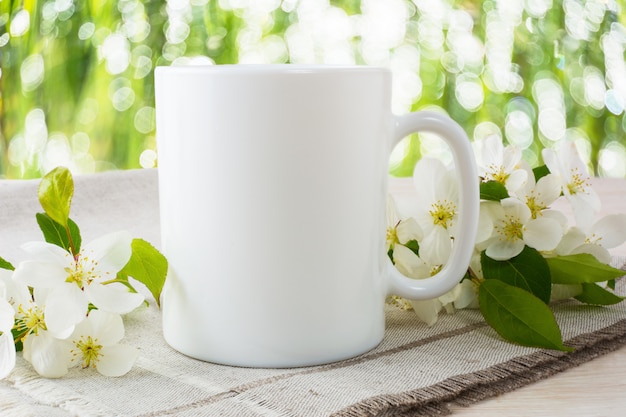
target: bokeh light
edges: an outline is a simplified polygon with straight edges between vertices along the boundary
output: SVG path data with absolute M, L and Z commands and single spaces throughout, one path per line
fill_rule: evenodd
M 393 71 L 392 110 L 396 115 L 426 109 L 446 113 L 459 122 L 473 142 L 495 135 L 520 148 L 526 161 L 532 165 L 542 164 L 541 150 L 565 140 L 574 141 L 595 175 L 626 177 L 626 5 L 620 0 L 363 0 L 113 0 L 99 3 L 97 8 L 75 0 L 47 0 L 40 2 L 0 2 L 0 177 L 38 177 L 55 164 L 63 163 L 78 172 L 159 166 L 155 144 L 154 67 L 165 65 L 209 65 L 235 63 L 310 63 L 383 66 Z M 411 175 L 415 161 L 426 153 L 451 161 L 449 150 L 438 137 L 424 134 L 407 137 L 392 151 L 391 174 Z

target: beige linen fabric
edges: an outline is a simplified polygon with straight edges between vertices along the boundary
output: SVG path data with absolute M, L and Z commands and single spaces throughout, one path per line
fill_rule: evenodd
M 162 338 L 159 312 L 153 303 L 126 316 L 126 343 L 138 347 L 141 355 L 132 371 L 120 378 L 105 378 L 93 370 L 72 369 L 66 377 L 56 380 L 41 379 L 20 356 L 15 371 L 5 380 L 0 382 L 0 416 L 166 416 L 356 416 L 433 415 L 445 412 L 447 403 L 468 404 L 548 376 L 626 344 L 626 303 L 607 308 L 583 306 L 576 302 L 562 302 L 554 308 L 567 342 L 578 349 L 572 354 L 521 347 L 504 342 L 486 325 L 477 311 L 464 310 L 452 315 L 442 314 L 436 326 L 428 327 L 418 321 L 414 313 L 387 307 L 387 329 L 385 339 L 377 348 L 357 358 L 324 366 L 292 369 L 251 369 L 216 365 L 189 358 L 171 349 Z M 157 245 L 159 241 L 157 171 L 123 171 L 77 177 L 75 197 L 71 216 L 81 228 L 84 242 L 109 232 L 124 229 Z M 33 214 L 39 210 L 36 194 L 37 181 L 0 181 L 0 255 L 16 264 L 24 256 L 17 247 L 23 242 L 42 239 Z M 626 283 L 622 279 L 617 290 L 626 294 Z M 623 267 L 625 259 L 615 259 L 614 265 Z

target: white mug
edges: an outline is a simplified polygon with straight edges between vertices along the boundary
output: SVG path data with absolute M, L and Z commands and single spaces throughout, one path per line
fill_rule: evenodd
M 478 215 L 478 178 L 470 143 L 462 128 L 445 116 L 424 111 L 395 117 L 391 112 L 391 73 L 384 68 L 282 65 L 235 65 L 231 66 L 158 67 L 155 73 L 156 115 L 162 249 L 171 266 L 162 296 L 163 336 L 173 348 L 189 356 L 216 363 L 252 367 L 290 367 L 322 364 L 353 357 L 374 348 L 384 338 L 384 302 L 389 293 L 416 300 L 438 297 L 457 285 L 467 269 L 474 246 Z M 392 147 L 408 133 L 425 130 L 441 135 L 451 147 L 460 183 L 460 223 L 463 233 L 456 237 L 450 261 L 432 278 L 417 280 L 400 275 L 387 257 L 385 241 L 388 162 Z

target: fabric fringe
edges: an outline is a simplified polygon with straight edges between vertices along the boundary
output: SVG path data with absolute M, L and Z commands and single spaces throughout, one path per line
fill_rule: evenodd
M 334 413 L 332 417 L 388 417 L 392 416 L 409 417 L 422 416 L 426 417 L 447 415 L 451 413 L 449 405 L 467 407 L 478 402 L 522 387 L 574 367 L 622 347 L 626 344 L 626 320 L 622 320 L 610 326 L 592 333 L 580 335 L 567 341 L 568 345 L 576 348 L 574 352 L 568 353 L 546 350 L 515 358 L 508 361 L 474 373 L 454 376 L 432 386 L 397 394 L 384 395 L 371 398 Z
M 58 385 L 50 385 L 47 380 L 41 378 L 23 359 L 23 363 L 16 367 L 6 380 L 17 392 L 15 396 L 21 396 L 19 408 L 12 408 L 6 415 L 27 416 L 40 416 L 45 408 L 47 416 L 51 409 L 65 415 L 80 415 L 86 417 L 101 417 L 110 415 L 110 412 L 100 408 L 87 398 L 82 398 L 74 392 L 64 389 Z M 1 415 L 5 417 L 5 409 L 0 409 Z M 25 402 L 26 397 L 30 403 Z M 5 403 L 3 397 L 3 408 Z

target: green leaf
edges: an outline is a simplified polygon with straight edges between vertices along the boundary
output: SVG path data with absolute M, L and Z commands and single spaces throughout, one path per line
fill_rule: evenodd
M 499 182 L 495 181 L 489 181 L 487 182 L 482 182 L 480 185 L 480 198 L 484 200 L 499 201 L 505 198 L 508 198 L 509 196 L 508 192 L 503 184 Z
M 546 165 L 542 165 L 533 169 L 533 172 L 536 183 L 541 178 L 551 173 Z
M 520 254 L 515 257 L 505 261 L 497 261 L 492 259 L 487 256 L 485 250 L 481 254 L 481 264 L 483 271 L 484 279 L 495 279 L 530 292 L 547 304 L 550 300 L 552 284 L 550 270 L 545 259 L 538 251 L 527 246 L 524 249 Z
M 21 332 L 18 330 L 16 326 L 14 326 L 11 330 L 13 338 L 15 342 L 15 346 L 16 352 L 19 352 L 23 350 L 23 345 L 22 340 L 16 340 L 22 336 Z
M 49 243 L 54 244 L 63 248 L 72 254 L 79 253 L 82 241 L 79 228 L 72 219 L 68 218 L 68 227 L 67 229 L 60 224 L 54 221 L 51 217 L 44 213 L 37 213 L 36 216 L 37 222 L 44 236 L 45 241 Z M 69 237 L 68 234 L 68 228 L 69 230 Z
M 415 255 L 419 256 L 419 243 L 415 239 L 409 241 L 402 245 L 406 247 L 412 251 Z M 394 248 L 390 247 L 387 253 L 387 255 L 392 262 L 393 262 L 393 258 Z
M 600 305 L 611 305 L 616 304 L 624 300 L 624 297 L 621 297 L 605 289 L 594 283 L 583 283 L 582 285 L 583 293 L 575 297 L 575 298 L 580 301 L 587 304 Z
M 405 243 L 404 246 L 408 248 L 417 255 L 419 256 L 419 245 L 418 241 L 413 239 Z
M 160 305 L 160 295 L 166 278 L 168 267 L 168 263 L 165 257 L 149 243 L 142 239 L 134 239 L 131 244 L 132 250 L 131 258 L 117 276 L 123 275 L 130 276 L 145 285 L 154 297 L 158 305 Z
M 479 287 L 479 300 L 480 310 L 487 323 L 505 340 L 525 346 L 544 348 L 566 351 L 572 351 L 573 349 L 564 345 L 559 327 L 550 309 L 544 302 L 525 290 L 507 284 L 498 280 L 484 280 Z
M 560 256 L 546 259 L 551 272 L 553 283 L 564 284 L 590 283 L 607 281 L 624 276 L 626 272 L 622 270 L 614 268 L 601 262 L 591 254 L 578 254 L 572 255 Z
M 4 269 L 13 271 L 15 269 L 13 265 L 9 262 L 4 259 L 5 258 L 0 257 L 0 269 Z
M 41 205 L 47 215 L 56 222 L 65 227 L 68 221 L 72 196 L 74 191 L 74 185 L 71 173 L 66 167 L 57 167 L 44 176 L 41 180 L 38 190 L 38 197 Z

